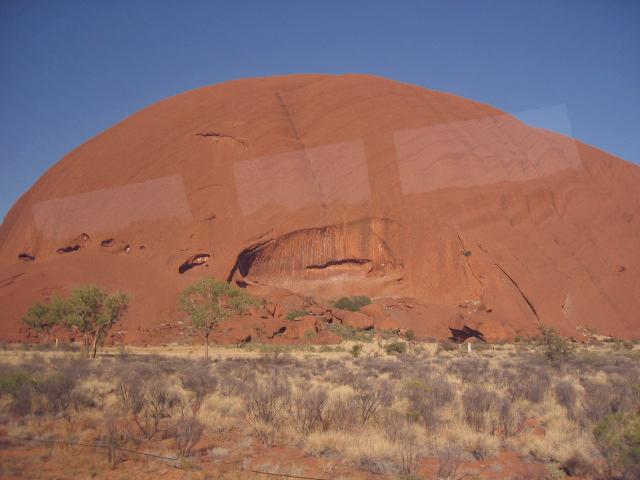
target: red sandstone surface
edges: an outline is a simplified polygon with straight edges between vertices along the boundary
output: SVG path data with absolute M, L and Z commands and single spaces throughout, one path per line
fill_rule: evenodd
M 0 338 L 13 341 L 26 338 L 20 320 L 31 303 L 88 282 L 129 292 L 134 300 L 119 329 L 126 342 L 163 342 L 181 329 L 178 294 L 202 275 L 237 282 L 268 301 L 268 306 L 236 319 L 217 333 L 221 341 L 267 338 L 294 343 L 314 329 L 320 341 L 335 341 L 322 325 L 334 320 L 361 326 L 373 322 L 378 328 L 410 328 L 421 336 L 446 337 L 451 327 L 471 326 L 492 340 L 536 333 L 537 322 L 553 325 L 566 335 L 579 337 L 578 325 L 615 337 L 640 337 L 640 168 L 571 138 L 530 127 L 493 107 L 451 95 L 371 76 L 300 75 L 235 81 L 195 90 L 158 102 L 83 144 L 52 167 L 11 209 L 0 228 Z M 376 306 L 361 314 L 345 316 L 327 309 L 330 298 L 359 294 L 373 296 Z M 314 311 L 291 325 L 285 315 L 296 307 Z

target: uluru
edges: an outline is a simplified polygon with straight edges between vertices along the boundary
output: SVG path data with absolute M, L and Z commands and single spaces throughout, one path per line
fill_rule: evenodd
M 285 311 L 302 302 L 320 304 L 342 296 L 365 295 L 382 305 L 380 313 L 393 327 L 414 329 L 418 335 L 443 338 L 454 328 L 470 328 L 496 340 L 534 334 L 540 324 L 550 325 L 566 336 L 578 337 L 581 329 L 621 338 L 640 337 L 640 168 L 572 138 L 529 126 L 497 108 L 453 95 L 369 75 L 294 75 L 233 81 L 193 90 L 159 102 L 135 114 L 75 149 L 51 168 L 15 204 L 0 227 L 0 338 L 21 341 L 27 333 L 20 320 L 31 304 L 86 282 L 131 293 L 131 307 L 118 328 L 125 342 L 163 342 L 162 330 L 182 320 L 176 301 L 181 290 L 203 276 L 234 283 L 263 298 L 269 308 Z

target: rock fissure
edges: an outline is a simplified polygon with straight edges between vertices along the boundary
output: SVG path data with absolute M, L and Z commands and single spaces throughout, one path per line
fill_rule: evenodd
M 468 268 L 471 274 L 476 281 L 481 285 L 482 285 L 482 281 L 480 279 L 475 273 L 471 265 L 469 260 L 469 256 L 472 255 L 470 251 L 466 249 L 464 242 L 459 232 L 457 230 L 456 233 L 462 249 L 463 256 L 465 257 L 465 261 Z
M 249 148 L 248 147 L 247 141 L 234 136 L 214 131 L 209 131 L 205 132 L 197 133 L 196 136 L 207 138 L 224 139 L 229 139 L 241 145 L 245 148 Z
M 534 314 L 536 318 L 538 323 L 541 323 L 538 313 L 533 304 L 515 281 L 501 266 L 496 263 L 493 263 L 507 278 L 517 290 L 520 294 L 522 298 L 526 303 Z
M 301 140 L 297 128 L 289 110 L 279 92 L 276 92 L 276 96 L 281 107 L 298 143 L 301 144 L 305 159 L 306 159 L 310 174 L 314 184 L 321 198 L 321 206 L 326 219 L 327 209 L 327 204 L 321 185 L 314 169 L 313 165 L 304 145 Z
M 304 268 L 309 269 L 323 269 L 338 265 L 347 264 L 354 264 L 361 265 L 372 261 L 369 259 L 350 258 L 346 259 L 333 259 L 329 260 L 322 264 L 308 265 Z

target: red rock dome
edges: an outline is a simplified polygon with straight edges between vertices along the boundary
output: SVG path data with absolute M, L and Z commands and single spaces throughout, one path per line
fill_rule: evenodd
M 235 81 L 191 91 L 163 101 L 141 111 L 79 147 L 51 168 L 11 209 L 0 229 L 0 337 L 11 339 L 20 337 L 20 318 L 33 301 L 86 282 L 131 292 L 134 301 L 122 327 L 129 339 L 140 337 L 142 329 L 178 319 L 176 297 L 188 284 L 205 275 L 249 285 L 280 287 L 306 295 L 329 298 L 350 294 L 364 294 L 376 297 L 410 297 L 435 309 L 462 308 L 483 314 L 485 325 L 505 337 L 534 332 L 538 322 L 554 325 L 566 334 L 576 336 L 578 325 L 620 337 L 640 336 L 640 168 L 570 138 L 528 126 L 495 108 L 462 98 L 372 76 L 301 75 Z

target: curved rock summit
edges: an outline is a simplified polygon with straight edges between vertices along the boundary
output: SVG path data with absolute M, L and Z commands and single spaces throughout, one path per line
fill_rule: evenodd
M 205 274 L 257 289 L 266 287 L 324 299 L 347 295 L 413 299 L 435 311 L 425 324 L 452 324 L 452 316 L 477 315 L 483 328 L 505 338 L 535 332 L 538 322 L 556 326 L 563 334 L 577 336 L 579 327 L 618 337 L 640 337 L 640 168 L 571 138 L 532 127 L 493 107 L 451 95 L 367 75 L 297 75 L 234 81 L 192 91 L 155 103 L 82 145 L 54 165 L 11 209 L 0 228 L 0 337 L 11 340 L 23 337 L 20 319 L 32 302 L 87 282 L 130 292 L 134 300 L 121 328 L 126 339 L 140 340 L 146 327 L 175 323 L 180 318 L 176 300 L 180 290 Z

